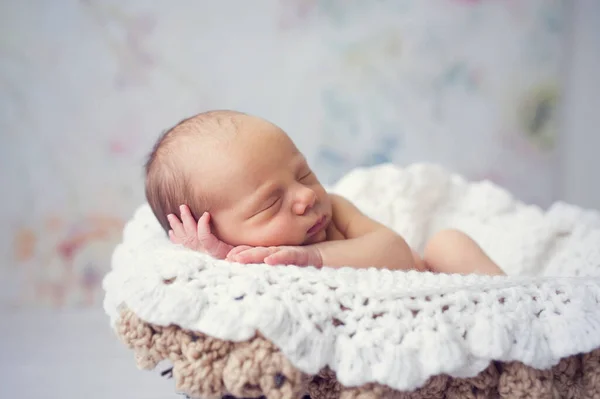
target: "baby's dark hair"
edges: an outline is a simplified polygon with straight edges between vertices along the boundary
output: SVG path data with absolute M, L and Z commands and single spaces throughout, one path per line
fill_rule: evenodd
M 177 151 L 181 148 L 177 142 L 182 139 L 201 136 L 207 134 L 213 136 L 220 131 L 226 130 L 233 131 L 237 128 L 237 117 L 244 115 L 238 111 L 218 110 L 201 113 L 183 120 L 162 134 L 154 145 L 145 165 L 145 192 L 146 198 L 155 216 L 164 230 L 168 233 L 170 226 L 167 218 L 168 214 L 180 215 L 179 206 L 183 204 L 188 205 L 193 216 L 197 219 L 207 208 L 206 194 L 196 192 L 190 183 L 190 178 L 185 172 L 183 167 L 180 163 L 181 159 Z

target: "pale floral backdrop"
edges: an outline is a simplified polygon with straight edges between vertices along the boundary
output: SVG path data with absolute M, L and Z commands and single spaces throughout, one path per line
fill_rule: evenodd
M 458 1 L 446 0 L 399 0 L 377 1 L 345 0 L 176 1 L 106 0 L 0 2 L 0 176 L 4 194 L 0 216 L 0 301 L 3 305 L 64 307 L 97 305 L 102 300 L 101 279 L 109 266 L 111 251 L 119 239 L 123 223 L 143 200 L 142 162 L 160 131 L 192 113 L 214 108 L 232 108 L 264 116 L 288 130 L 325 182 L 330 183 L 354 167 L 386 162 L 436 161 L 474 179 L 486 178 L 503 185 L 525 201 L 546 205 L 556 198 L 558 111 L 563 70 L 566 2 L 555 0 Z

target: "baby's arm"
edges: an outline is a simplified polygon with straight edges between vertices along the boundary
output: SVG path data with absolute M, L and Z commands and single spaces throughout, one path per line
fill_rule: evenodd
M 333 207 L 333 213 L 332 228 L 340 232 L 344 239 L 324 241 L 320 243 L 302 246 L 258 247 L 239 251 L 233 250 L 228 257 L 232 260 L 244 263 L 264 262 L 271 265 L 285 264 L 340 267 L 344 266 L 357 267 L 375 267 L 397 269 L 412 269 L 425 270 L 423 262 L 411 250 L 403 239 L 390 229 L 364 215 L 352 204 L 348 200 L 336 195 L 330 195 Z
M 405 270 L 410 269 L 425 270 L 422 262 L 416 262 L 412 251 L 404 239 L 392 230 L 366 216 L 354 205 L 345 198 L 335 195 L 331 195 L 333 210 L 333 222 L 347 240 L 329 241 L 311 245 L 319 251 L 324 266 L 376 267 Z

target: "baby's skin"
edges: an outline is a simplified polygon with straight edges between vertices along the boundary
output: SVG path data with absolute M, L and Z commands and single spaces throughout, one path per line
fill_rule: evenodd
M 167 215 L 170 241 L 191 249 L 204 252 L 216 258 L 246 264 L 265 263 L 271 265 L 325 266 L 329 267 L 384 268 L 396 270 L 414 270 L 447 273 L 499 275 L 505 274 L 470 237 L 457 230 L 442 230 L 429 239 L 421 256 L 411 249 L 402 237 L 386 226 L 366 216 L 353 204 L 343 197 L 326 192 L 300 152 L 285 132 L 275 125 L 257 117 L 236 113 L 233 131 L 206 136 L 187 134 L 180 146 L 170 150 L 178 157 L 194 193 L 203 193 L 203 207 L 181 203 L 178 215 L 171 213 Z

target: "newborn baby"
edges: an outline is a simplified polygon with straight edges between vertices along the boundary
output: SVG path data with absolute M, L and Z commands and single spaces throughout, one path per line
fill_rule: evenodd
M 192 249 L 205 252 L 216 258 L 242 263 L 264 263 L 272 265 L 350 266 L 360 268 L 368 267 L 453 273 L 504 274 L 473 240 L 457 230 L 441 230 L 428 241 L 422 257 L 408 247 L 404 239 L 392 230 L 366 216 L 345 198 L 326 192 L 300 152 L 285 132 L 268 121 L 235 111 L 211 111 L 194 116 L 181 122 L 166 132 L 155 145 L 146 165 L 146 197 L 156 217 L 173 242 Z

